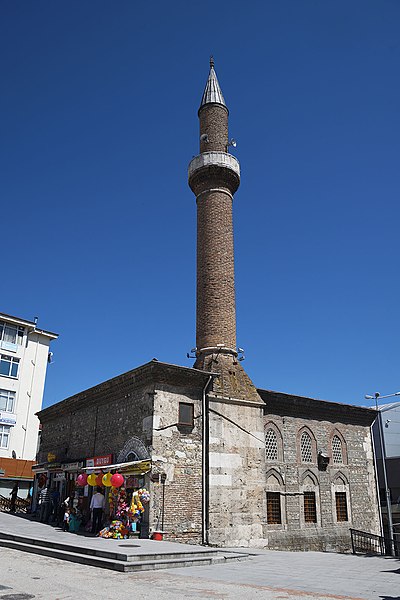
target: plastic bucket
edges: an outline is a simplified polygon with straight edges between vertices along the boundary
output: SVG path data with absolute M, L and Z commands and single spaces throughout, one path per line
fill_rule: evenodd
M 153 532 L 152 537 L 152 539 L 158 541 L 162 541 L 163 539 L 163 533 L 161 532 Z

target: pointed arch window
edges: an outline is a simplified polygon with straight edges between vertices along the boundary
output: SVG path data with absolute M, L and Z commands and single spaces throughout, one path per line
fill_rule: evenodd
M 302 462 L 307 463 L 313 463 L 312 440 L 309 434 L 304 430 L 301 435 L 300 443 L 301 457 Z
M 342 442 L 338 435 L 334 435 L 333 439 L 332 440 L 332 455 L 333 463 L 336 464 L 342 464 L 343 462 L 343 455 Z
M 266 461 L 278 461 L 278 441 L 276 432 L 272 428 L 268 428 L 265 433 L 265 443 Z

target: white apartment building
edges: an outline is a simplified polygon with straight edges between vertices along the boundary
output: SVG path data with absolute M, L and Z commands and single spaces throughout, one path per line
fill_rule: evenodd
M 7 458 L 27 460 L 35 460 L 38 442 L 39 421 L 35 413 L 41 410 L 47 365 L 51 355 L 49 349 L 51 341 L 57 339 L 57 334 L 38 328 L 36 321 L 29 321 L 5 314 L 0 312 L 0 460 Z

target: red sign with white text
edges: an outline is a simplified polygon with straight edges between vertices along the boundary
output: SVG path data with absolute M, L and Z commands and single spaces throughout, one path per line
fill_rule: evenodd
M 112 464 L 113 458 L 113 454 L 108 454 L 110 455 L 99 456 L 87 459 L 86 460 L 86 466 L 89 467 L 99 467 L 106 466 Z

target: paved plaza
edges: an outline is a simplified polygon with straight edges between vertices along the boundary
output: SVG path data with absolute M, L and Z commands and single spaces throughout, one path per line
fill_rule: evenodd
M 400 600 L 400 561 L 394 558 L 358 556 L 311 552 L 297 553 L 254 550 L 247 560 L 207 566 L 191 567 L 131 573 L 122 573 L 0 547 L 0 600 L 67 600 L 79 598 L 85 599 L 148 600 L 210 599 L 215 600 L 343 600 Z M 79 544 L 105 544 L 113 550 L 120 541 L 85 537 L 61 532 L 51 527 L 0 513 L 0 530 L 33 530 L 52 539 L 70 536 Z M 153 543 L 162 551 L 169 546 L 169 542 L 153 542 L 149 540 L 141 540 L 149 548 Z

